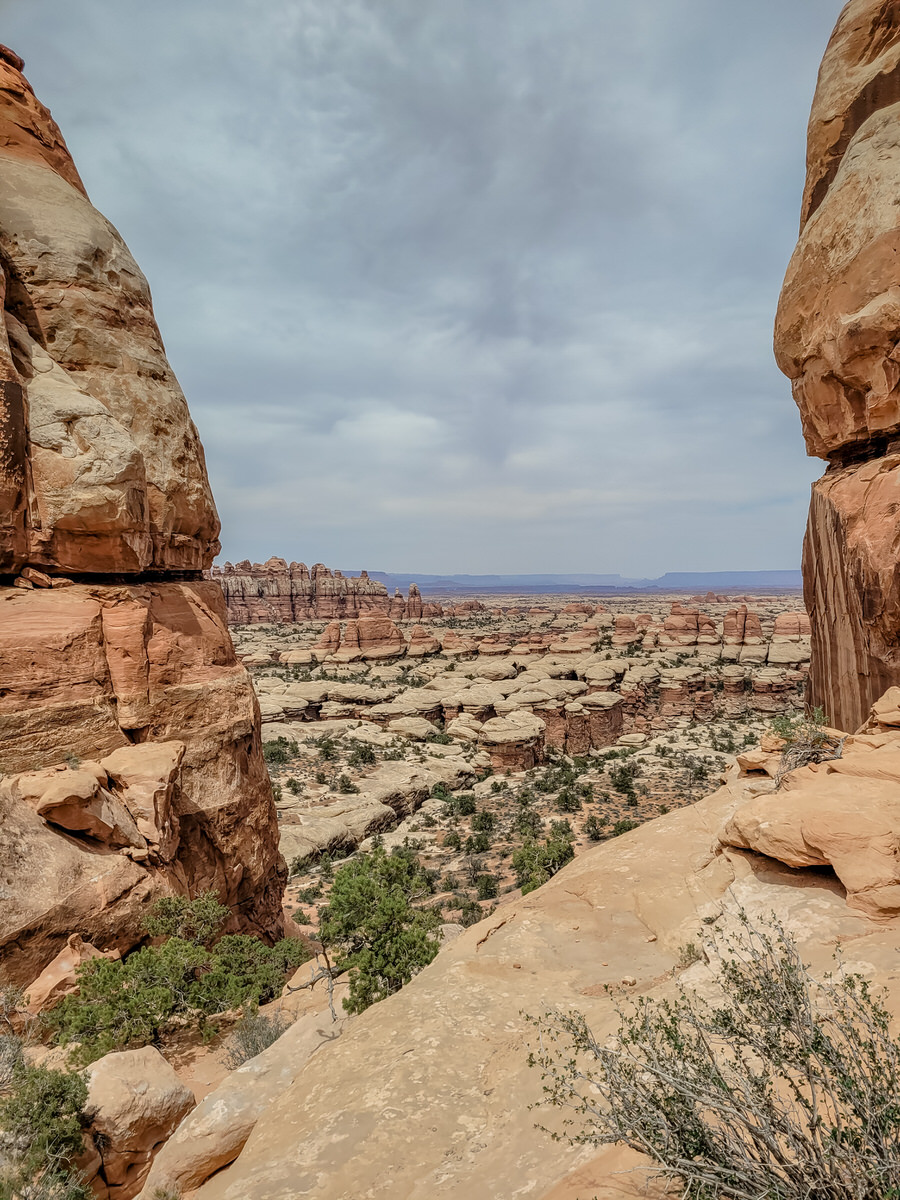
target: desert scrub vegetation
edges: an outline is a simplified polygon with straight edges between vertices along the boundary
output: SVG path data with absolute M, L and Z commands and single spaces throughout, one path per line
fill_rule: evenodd
M 148 933 L 168 939 L 160 946 L 145 946 L 119 961 L 102 958 L 89 960 L 77 969 L 78 992 L 63 999 L 45 1018 L 60 1044 L 77 1043 L 72 1059 L 84 1065 L 112 1051 L 159 1042 L 167 1027 L 176 1020 L 194 1023 L 204 1032 L 210 1031 L 209 1018 L 226 1011 L 268 1002 L 280 995 L 288 974 L 310 957 L 303 942 L 287 938 L 270 947 L 249 935 L 219 935 L 229 912 L 210 891 L 193 900 L 168 896 L 154 905 L 145 924 Z
M 512 855 L 512 864 L 517 876 L 517 884 L 521 887 L 523 895 L 535 890 L 546 882 L 574 857 L 574 848 L 571 829 L 566 822 L 554 822 L 549 837 L 542 841 L 528 837 L 522 847 Z
M 775 716 L 771 724 L 771 732 L 785 742 L 776 776 L 776 784 L 778 787 L 789 772 L 806 765 L 836 759 L 842 756 L 845 738 L 836 736 L 826 728 L 824 710 L 817 706 L 810 714 L 792 718 L 786 715 Z
M 544 1102 L 568 1114 L 550 1136 L 574 1144 L 622 1143 L 647 1156 L 666 1180 L 679 1183 L 688 1200 L 895 1200 L 900 1194 L 900 1045 L 890 1033 L 890 1015 L 864 979 L 840 967 L 819 982 L 804 965 L 794 940 L 775 919 L 756 926 L 741 912 L 739 934 L 731 938 L 709 937 L 704 955 L 719 974 L 722 995 L 712 1004 L 679 985 L 674 1001 L 641 998 L 628 1008 L 617 1007 L 621 1027 L 611 1039 L 596 1037 L 582 1014 L 551 1012 L 530 1020 L 540 1036 L 528 1062 L 542 1072 Z
M 265 762 L 271 766 L 283 766 L 299 753 L 299 747 L 296 741 L 280 736 L 273 740 L 263 743 L 262 751 Z
M 22 993 L 5 987 L 0 993 L 0 1200 L 90 1200 L 91 1192 L 83 1183 L 74 1163 L 84 1149 L 82 1129 L 88 1124 L 84 1109 L 87 1098 L 87 1086 L 80 1074 L 30 1065 L 25 1059 L 25 1045 L 35 1028 L 25 1012 Z
M 229 1071 L 233 1071 L 268 1048 L 290 1027 L 291 1021 L 285 1013 L 275 1013 L 271 1015 L 260 1013 L 256 1007 L 249 1007 L 235 1027 L 227 1043 L 222 1059 L 223 1064 Z
M 336 870 L 327 906 L 320 911 L 319 936 L 324 946 L 335 953 L 335 972 L 349 971 L 349 996 L 342 1002 L 348 1012 L 357 1013 L 400 989 L 434 959 L 439 947 L 437 930 L 442 920 L 438 910 L 415 906 L 433 893 L 434 882 L 420 863 L 413 847 L 407 842 L 388 853 L 377 839 L 371 852 L 364 852 Z

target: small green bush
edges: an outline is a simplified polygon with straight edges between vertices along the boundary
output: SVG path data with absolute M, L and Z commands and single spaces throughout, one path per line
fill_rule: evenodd
M 626 818 L 615 822 L 612 831 L 612 836 L 617 837 L 639 827 L 639 822 Z
M 487 833 L 479 832 L 467 837 L 464 847 L 466 854 L 481 854 L 490 851 L 491 842 Z
M 11 1198 L 30 1195 L 26 1187 L 43 1174 L 46 1185 L 52 1184 L 57 1191 L 44 1191 L 48 1198 L 58 1194 L 68 1200 L 90 1195 L 88 1190 L 79 1191 L 78 1179 L 68 1176 L 72 1163 L 83 1150 L 84 1105 L 87 1099 L 87 1086 L 80 1074 L 20 1064 L 14 1073 L 8 1089 L 0 1102 L 0 1196 Z
M 347 761 L 349 767 L 356 768 L 360 768 L 366 766 L 373 765 L 377 762 L 375 752 L 372 746 L 366 743 L 356 741 L 354 744 L 348 756 Z
M 477 896 L 478 900 L 484 900 L 497 898 L 498 892 L 498 879 L 496 875 L 490 874 L 483 874 L 478 876 L 476 882 Z
M 531 808 L 524 808 L 517 814 L 515 822 L 515 831 L 525 838 L 538 838 L 542 831 L 543 822 L 538 812 Z
M 592 814 L 585 820 L 584 831 L 591 841 L 601 841 L 606 835 L 606 827 L 608 824 L 608 819 L 605 815 L 600 817 Z
M 442 916 L 435 910 L 413 906 L 432 892 L 434 884 L 409 845 L 394 848 L 389 855 L 378 842 L 370 853 L 362 853 L 336 871 L 328 905 L 321 913 L 319 935 L 324 945 L 337 952 L 337 968 L 350 971 L 350 996 L 343 1001 L 346 1010 L 355 1014 L 397 991 L 436 956 L 439 947 L 436 931 Z
M 209 946 L 217 937 L 230 915 L 230 910 L 219 902 L 218 893 L 209 889 L 193 899 L 180 895 L 162 897 L 156 901 L 143 923 L 147 933 L 154 937 L 178 938 L 202 946 Z
M 329 736 L 325 736 L 318 741 L 318 757 L 324 761 L 335 761 L 338 756 L 338 747 L 333 738 Z
M 574 813 L 580 811 L 582 807 L 582 796 L 571 787 L 564 787 L 558 794 L 556 803 L 559 811 L 566 813 Z
M 86 961 L 78 969 L 79 992 L 66 997 L 45 1018 L 61 1044 L 79 1043 L 75 1061 L 88 1063 L 111 1051 L 158 1042 L 165 1027 L 175 1016 L 189 1016 L 202 1026 L 207 1016 L 240 1006 L 267 1002 L 280 993 L 288 973 L 310 957 L 302 941 L 286 939 L 270 947 L 247 935 L 227 935 L 212 950 L 174 936 L 160 947 L 144 947 L 119 962 L 103 958 Z
M 263 758 L 269 766 L 280 766 L 285 764 L 299 753 L 299 748 L 297 742 L 281 736 L 263 744 Z
M 493 831 L 495 826 L 495 819 L 494 814 L 489 811 L 486 810 L 473 814 L 471 827 L 474 832 L 480 832 L 489 833 Z
M 574 857 L 574 848 L 570 838 L 550 835 L 543 843 L 533 839 L 527 839 L 523 846 L 513 854 L 512 864 L 517 874 L 517 883 L 522 889 L 523 896 L 543 885 L 567 863 Z

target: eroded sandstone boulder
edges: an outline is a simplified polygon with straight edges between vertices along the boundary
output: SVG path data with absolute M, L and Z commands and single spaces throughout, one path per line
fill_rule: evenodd
M 88 1097 L 85 1109 L 90 1122 L 89 1133 L 100 1154 L 100 1178 L 107 1188 L 110 1200 L 130 1200 L 140 1191 L 155 1153 L 195 1105 L 193 1093 L 178 1077 L 173 1068 L 154 1046 L 108 1054 L 87 1069 Z

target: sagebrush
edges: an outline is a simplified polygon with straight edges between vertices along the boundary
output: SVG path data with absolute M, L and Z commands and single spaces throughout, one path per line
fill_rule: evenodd
M 841 968 L 818 982 L 802 962 L 794 939 L 775 921 L 756 927 L 741 913 L 741 934 L 729 941 L 713 938 L 703 950 L 720 973 L 721 999 L 710 1004 L 680 985 L 675 1001 L 640 999 L 628 1010 L 619 1007 L 620 1029 L 608 1040 L 598 1039 L 579 1012 L 551 1013 L 531 1019 L 540 1036 L 528 1062 L 542 1071 L 545 1102 L 569 1114 L 551 1136 L 579 1144 L 623 1143 L 649 1157 L 662 1175 L 679 1182 L 690 1200 L 897 1200 L 900 1188 L 900 1045 L 891 1034 L 889 1013 L 864 979 Z

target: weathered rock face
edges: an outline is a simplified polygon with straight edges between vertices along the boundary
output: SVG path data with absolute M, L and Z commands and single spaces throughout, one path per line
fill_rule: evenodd
M 829 459 L 829 471 L 814 487 L 804 557 L 804 580 L 814 635 L 809 698 L 842 727 L 856 728 L 877 696 L 900 678 L 900 592 L 896 567 L 900 492 L 900 357 L 900 275 L 896 264 L 900 240 L 900 212 L 895 203 L 900 176 L 900 26 L 896 5 L 879 0 L 852 0 L 841 14 L 823 61 L 809 125 L 808 168 L 800 239 L 787 273 L 778 313 L 775 343 L 779 366 L 791 378 L 809 453 Z
M 394 619 L 420 620 L 424 612 L 421 595 L 416 585 L 410 585 L 408 601 L 398 594 L 391 598 L 384 584 L 370 579 L 364 570 L 359 577 L 346 577 L 339 571 L 332 571 L 319 563 L 310 568 L 302 563 L 288 563 L 282 558 L 270 558 L 264 565 L 245 561 L 212 568 L 212 575 L 221 585 L 226 598 L 229 622 L 233 624 L 288 623 L 319 619 L 354 619 L 359 616 L 382 613 Z
M 126 949 L 139 939 L 144 906 L 158 894 L 216 888 L 233 913 L 233 927 L 279 933 L 283 867 L 277 849 L 277 822 L 260 742 L 258 708 L 247 672 L 234 656 L 220 587 L 201 576 L 218 550 L 218 527 L 199 438 L 163 350 L 146 282 L 116 231 L 90 204 L 59 131 L 22 76 L 16 55 L 0 50 L 0 390 L 0 927 L 0 978 L 28 985 L 79 931 L 97 950 Z
M 133 573 L 151 570 L 201 570 L 218 550 L 219 523 L 208 486 L 202 448 L 182 393 L 167 362 L 153 315 L 148 285 L 118 233 L 89 203 L 59 131 L 9 57 L 0 59 L 0 279 L 5 321 L 0 333 L 0 421 L 5 433 L 0 461 L 0 571 L 13 572 L 30 563 L 53 573 Z
M 258 706 L 245 669 L 237 662 L 227 630 L 222 595 L 216 584 L 202 580 L 190 584 L 76 585 L 61 589 L 0 589 L 0 771 L 6 776 L 0 785 L 0 884 L 5 892 L 0 928 L 1 975 L 27 983 L 52 959 L 75 928 L 99 948 L 126 948 L 139 938 L 144 905 L 157 894 L 216 887 L 242 927 L 275 932 L 279 924 L 281 881 L 277 844 L 277 823 L 260 743 Z

